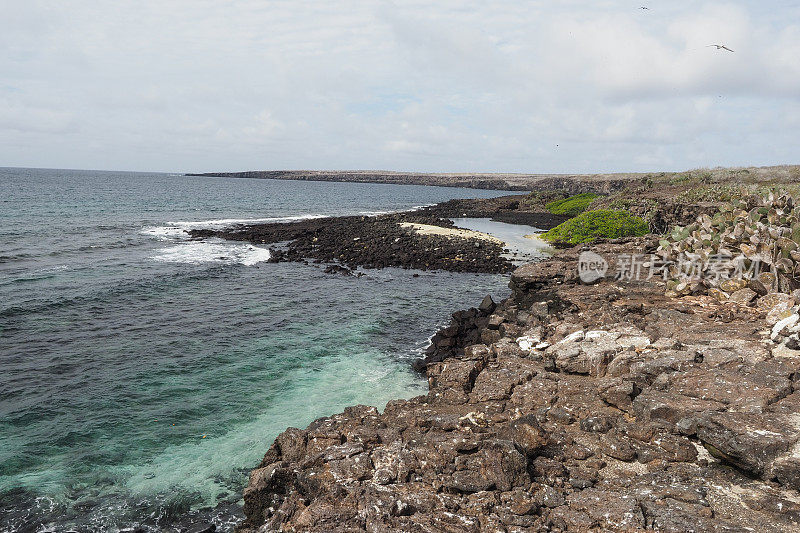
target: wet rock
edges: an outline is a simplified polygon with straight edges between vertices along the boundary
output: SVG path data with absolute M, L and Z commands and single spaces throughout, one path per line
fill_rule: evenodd
M 328 274 L 337 274 L 347 276 L 353 275 L 352 270 L 346 267 L 339 265 L 334 264 L 327 267 L 324 272 Z
M 216 530 L 216 525 L 212 524 L 197 524 L 199 525 L 192 526 L 186 530 L 186 533 L 214 533 Z
M 478 308 L 481 312 L 487 315 L 493 313 L 496 308 L 496 305 L 491 296 L 492 295 L 487 295 L 480 304 Z

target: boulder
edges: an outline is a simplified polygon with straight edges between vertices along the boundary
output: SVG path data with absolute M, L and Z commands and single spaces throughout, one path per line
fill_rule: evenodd
M 730 294 L 729 301 L 737 303 L 741 305 L 747 305 L 751 302 L 757 297 L 757 293 L 747 287 L 737 290 Z
M 662 422 L 682 433 L 693 434 L 696 429 L 697 417 L 708 411 L 720 411 L 725 409 L 725 404 L 716 401 L 697 399 L 675 393 L 648 389 L 637 396 L 633 401 L 633 411 L 637 418 L 645 422 Z
M 757 476 L 761 476 L 769 472 L 773 461 L 787 452 L 798 440 L 800 432 L 790 424 L 788 419 L 779 415 L 726 412 L 709 412 L 698 416 L 696 434 L 713 455 Z
M 494 312 L 497 306 L 490 295 L 484 296 L 484 298 L 478 308 L 480 311 L 486 315 L 488 315 Z
M 540 449 L 548 443 L 548 437 L 546 432 L 542 429 L 534 415 L 527 415 L 513 421 L 509 425 L 508 435 L 518 450 L 527 457 L 531 458 L 535 456 Z
M 743 289 L 747 287 L 748 281 L 743 279 L 728 279 L 723 281 L 720 285 L 720 289 L 728 293 L 733 293 L 739 290 Z

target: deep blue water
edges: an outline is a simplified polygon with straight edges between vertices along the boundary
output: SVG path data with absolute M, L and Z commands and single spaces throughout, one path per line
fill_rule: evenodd
M 0 168 L 0 531 L 106 531 L 141 525 L 157 530 L 199 514 L 226 529 L 236 520 L 236 507 L 248 470 L 256 465 L 276 435 L 288 426 L 304 427 L 314 419 L 362 402 L 382 407 L 387 400 L 423 393 L 426 383 L 409 371 L 409 363 L 453 310 L 473 305 L 487 293 L 505 296 L 507 280 L 503 276 L 414 272 L 395 269 L 368 272 L 363 278 L 328 275 L 314 265 L 265 263 L 268 251 L 247 244 L 218 241 L 188 242 L 183 229 L 226 225 L 236 221 L 400 210 L 456 198 L 497 196 L 504 192 L 432 187 L 188 177 L 179 175 Z

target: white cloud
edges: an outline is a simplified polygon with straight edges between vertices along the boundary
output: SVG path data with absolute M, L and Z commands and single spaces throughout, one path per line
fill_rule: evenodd
M 169 170 L 230 170 L 260 168 L 379 168 L 416 170 L 563 171 L 679 169 L 706 165 L 799 162 L 794 136 L 800 115 L 800 13 L 795 6 L 763 6 L 755 2 L 674 2 L 645 11 L 630 2 L 476 2 L 333 2 L 280 0 L 118 1 L 100 8 L 96 2 L 33 0 L 8 6 L 0 23 L 0 165 L 56 166 Z M 735 53 L 707 48 L 707 44 L 725 42 Z

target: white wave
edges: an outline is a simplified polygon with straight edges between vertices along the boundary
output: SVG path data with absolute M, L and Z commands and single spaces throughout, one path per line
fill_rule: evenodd
M 163 226 L 145 226 L 140 232 L 140 234 L 146 235 L 162 240 L 173 240 L 188 237 L 187 230 L 194 229 L 218 229 L 239 224 L 250 224 L 276 222 L 290 222 L 294 221 L 318 218 L 323 218 L 327 215 L 313 214 L 292 216 L 239 219 L 218 219 L 195 221 L 169 221 Z
M 258 247 L 248 244 L 215 243 L 198 241 L 180 244 L 163 249 L 156 255 L 150 258 L 156 261 L 171 263 L 199 264 L 204 263 L 239 264 L 250 266 L 270 260 L 270 253 L 268 249 Z
M 315 214 L 306 214 L 304 215 L 277 217 L 254 218 L 244 219 L 216 219 L 200 221 L 179 221 L 166 223 L 172 226 L 182 228 L 205 228 L 224 227 L 239 224 L 248 224 L 278 222 L 290 222 L 294 221 L 318 218 L 323 218 L 327 215 Z
M 183 237 L 187 236 L 185 229 L 180 227 L 172 226 L 147 226 L 149 227 L 144 227 L 140 233 L 146 235 L 162 240 L 171 240 L 175 238 Z

